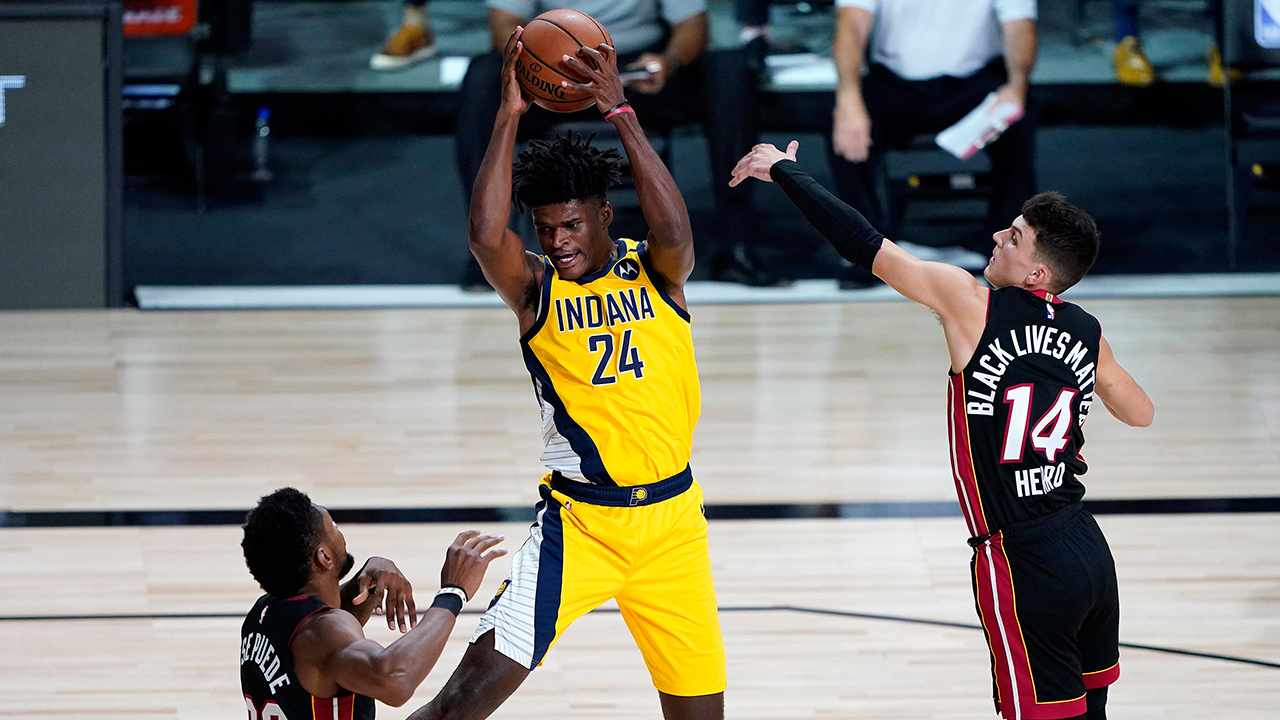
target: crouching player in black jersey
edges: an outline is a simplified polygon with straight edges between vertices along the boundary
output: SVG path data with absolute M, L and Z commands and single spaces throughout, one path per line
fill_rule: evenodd
M 1057 296 L 1078 282 L 1096 259 L 1100 237 L 1093 219 L 1055 193 L 1040 193 L 1026 202 L 1011 227 L 994 234 L 995 247 L 984 274 L 990 289 L 959 267 L 920 260 L 888 241 L 855 210 L 842 203 L 797 166 L 795 143 L 784 152 L 762 143 L 737 163 L 731 185 L 751 177 L 774 181 L 842 256 L 870 271 L 906 297 L 933 309 L 940 317 L 951 360 L 949 419 L 953 476 L 963 513 L 969 526 L 975 600 L 991 651 L 995 706 L 1006 719 L 1105 718 L 1106 688 L 1118 678 L 1118 597 L 1113 559 L 1100 529 L 1079 503 L 1085 491 L 1078 478 L 1088 468 L 1079 453 L 1084 442 L 1082 427 L 1095 395 L 1124 424 L 1148 426 L 1155 411 L 1145 392 L 1116 361 L 1095 317 Z
M 249 720 L 316 718 L 339 720 L 373 720 L 375 699 L 397 707 L 407 702 L 439 657 L 461 607 L 478 589 L 489 563 L 507 551 L 491 548 L 504 538 L 471 531 L 460 534 L 448 549 L 441 573 L 442 588 L 419 623 L 409 582 L 390 560 L 372 556 L 354 578 L 341 586 L 338 581 L 354 567 L 354 558 L 347 552 L 346 541 L 325 508 L 313 504 L 306 494 L 292 488 L 282 488 L 263 498 L 246 518 L 242 546 L 249 571 L 267 593 L 258 599 L 242 625 L 241 682 Z M 390 627 L 406 634 L 386 648 L 364 636 L 362 628 L 376 609 L 384 614 Z

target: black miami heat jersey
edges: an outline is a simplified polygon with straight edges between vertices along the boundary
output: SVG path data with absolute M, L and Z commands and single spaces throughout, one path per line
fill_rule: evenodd
M 989 293 L 986 325 L 978 347 L 962 373 L 951 375 L 948 411 L 953 473 L 961 506 L 973 537 L 984 536 L 1022 522 L 1044 517 L 1081 500 L 1085 489 L 1077 478 L 1088 470 L 1080 452 L 1084 442 L 1082 427 L 1093 399 L 1101 330 L 1098 321 L 1084 310 L 1044 291 L 1003 288 Z
M 262 595 L 246 617 L 242 627 L 242 640 L 240 656 L 241 682 L 249 720 L 373 720 L 375 710 L 373 698 L 347 693 L 331 698 L 318 698 L 311 695 L 299 684 L 293 665 L 290 643 L 299 625 L 313 614 L 334 610 L 314 596 L 303 596 L 277 601 L 269 595 Z

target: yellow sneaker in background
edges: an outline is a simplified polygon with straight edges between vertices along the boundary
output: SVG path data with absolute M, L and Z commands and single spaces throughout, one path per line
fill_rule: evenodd
M 1134 36 L 1127 36 L 1117 44 L 1113 53 L 1113 64 L 1118 81 L 1124 85 L 1138 87 L 1147 87 L 1154 83 L 1156 79 L 1155 69 L 1145 56 L 1140 40 Z
M 429 27 L 412 23 L 405 23 L 388 39 L 383 49 L 371 58 L 370 67 L 375 70 L 397 70 L 426 59 L 435 54 L 434 37 Z
M 1218 88 L 1223 87 L 1226 74 L 1220 50 L 1216 43 L 1211 43 L 1207 52 L 1208 76 L 1208 83 L 1212 86 Z M 1231 81 L 1233 85 L 1241 81 L 1242 75 L 1240 70 L 1232 68 L 1230 72 Z

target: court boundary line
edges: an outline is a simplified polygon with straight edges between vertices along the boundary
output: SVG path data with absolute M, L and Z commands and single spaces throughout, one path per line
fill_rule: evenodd
M 411 308 L 499 308 L 506 307 L 496 293 L 467 292 L 454 284 L 416 285 L 357 285 L 193 286 L 140 285 L 134 288 L 140 311 L 177 310 L 368 309 Z M 1069 299 L 1130 298 L 1244 297 L 1280 295 L 1280 273 L 1190 273 L 1186 274 L 1140 274 L 1090 275 L 1071 289 Z M 727 282 L 696 281 L 685 284 L 685 296 L 690 306 L 756 304 L 803 304 L 881 302 L 910 302 L 884 284 L 857 290 L 841 290 L 834 279 L 806 279 L 781 288 L 749 287 Z
M 719 613 L 768 612 L 788 612 L 890 622 L 894 622 L 979 631 L 983 629 L 980 625 L 950 621 L 823 608 L 815 608 L 787 605 L 764 605 L 760 606 L 725 606 L 717 608 Z M 244 619 L 243 613 L 150 613 L 138 614 L 67 615 L 0 616 L 0 622 L 44 622 L 142 620 Z M 1159 653 L 1236 663 L 1276 669 L 1280 669 L 1280 662 L 1136 643 L 1120 642 L 1120 647 Z M 620 614 L 620 610 L 613 608 L 596 608 L 587 614 Z M 484 610 L 462 610 L 463 615 L 482 615 Z
M 960 517 L 960 508 L 954 500 L 940 501 L 775 503 L 727 503 L 706 505 L 704 514 L 708 520 L 852 519 L 899 519 Z M 220 526 L 242 525 L 248 509 L 196 509 L 136 510 L 0 511 L 0 529 L 29 528 Z M 420 524 L 498 522 L 532 522 L 536 516 L 533 503 L 526 506 L 482 507 L 356 508 L 328 508 L 335 521 L 345 524 Z M 1280 513 L 1280 497 L 1141 498 L 1084 500 L 1083 506 L 1095 515 L 1132 514 L 1203 514 Z

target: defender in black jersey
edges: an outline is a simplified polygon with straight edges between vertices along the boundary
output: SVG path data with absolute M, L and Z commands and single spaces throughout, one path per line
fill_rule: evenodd
M 409 582 L 389 559 L 370 557 L 356 577 L 341 586 L 338 581 L 355 566 L 344 538 L 327 511 L 293 488 L 284 488 L 264 497 L 246 519 L 242 544 L 248 569 L 267 593 L 260 597 L 242 623 L 240 661 L 241 682 L 249 720 L 373 720 L 374 698 L 398 707 L 408 700 L 439 657 L 461 607 L 478 588 L 489 563 L 506 552 L 490 549 L 504 538 L 466 531 L 449 547 L 441 574 L 442 588 L 419 624 Z M 386 616 L 389 626 L 408 633 L 386 648 L 364 637 L 362 627 L 376 610 Z
M 1126 425 L 1148 426 L 1155 411 L 1144 391 L 1116 361 L 1095 317 L 1057 296 L 1083 278 L 1096 257 L 1100 237 L 1092 218 L 1055 193 L 1043 193 L 1028 200 L 1010 228 L 994 234 L 995 247 L 984 274 L 990 289 L 958 267 L 919 260 L 886 239 L 857 212 L 834 197 L 795 165 L 798 143 L 792 142 L 785 153 L 768 144 L 757 145 L 735 168 L 732 185 L 751 177 L 775 181 L 842 256 L 870 271 L 905 296 L 934 310 L 941 319 L 951 360 L 948 412 L 954 482 L 971 536 L 974 599 L 990 646 L 996 711 L 1008 719 L 1105 718 L 1106 691 L 1119 675 L 1118 629 L 1119 609 L 1114 563 L 1101 530 L 1079 503 L 1085 491 L 1078 478 L 1088 469 L 1081 454 L 1083 425 L 1095 396 Z

